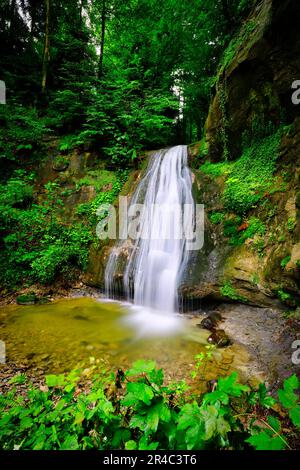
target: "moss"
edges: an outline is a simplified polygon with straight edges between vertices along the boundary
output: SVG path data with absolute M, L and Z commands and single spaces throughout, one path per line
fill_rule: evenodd
M 283 289 L 279 289 L 277 293 L 278 294 L 278 298 L 283 302 L 287 302 L 285 301 L 291 300 L 291 298 L 292 298 L 290 294 L 286 292 Z
M 53 169 L 56 171 L 64 171 L 68 168 L 69 164 L 69 160 L 65 157 L 60 155 L 56 157 L 53 162 Z
M 87 173 L 87 175 L 79 180 L 76 184 L 76 190 L 84 186 L 94 186 L 97 192 L 99 192 L 106 186 L 113 186 L 117 179 L 116 173 L 112 171 L 104 170 L 92 170 Z
M 287 228 L 289 232 L 293 232 L 295 228 L 297 223 L 296 219 L 292 218 L 289 218 L 287 224 Z
M 214 224 L 217 225 L 221 223 L 224 220 L 225 214 L 221 212 L 214 212 L 209 215 L 209 217 L 210 221 Z
M 30 294 L 25 294 L 19 295 L 16 299 L 17 304 L 22 305 L 32 305 L 36 303 L 37 299 L 37 298 L 34 292 Z
M 282 269 L 285 269 L 287 265 L 291 260 L 291 256 L 289 256 L 291 255 L 287 256 L 281 261 L 281 265 Z
M 232 300 L 246 302 L 249 300 L 243 296 L 242 296 L 235 290 L 230 281 L 226 281 L 222 287 L 220 288 L 220 292 L 222 296 L 226 297 Z
M 242 29 L 240 33 L 236 37 L 232 39 L 225 51 L 223 57 L 221 64 L 221 70 L 223 70 L 228 67 L 228 66 L 234 59 L 239 49 L 244 42 L 248 42 L 250 34 L 254 31 L 256 27 L 256 22 L 253 20 L 249 20 Z

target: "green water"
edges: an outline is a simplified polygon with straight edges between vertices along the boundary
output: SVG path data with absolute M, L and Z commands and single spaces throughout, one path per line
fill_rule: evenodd
M 0 339 L 4 340 L 6 344 L 7 363 L 24 364 L 31 369 L 40 368 L 46 373 L 59 373 L 71 370 L 79 365 L 83 366 L 93 361 L 112 368 L 129 367 L 136 359 L 149 359 L 156 360 L 158 365 L 164 368 L 167 380 L 189 378 L 195 362 L 194 357 L 202 351 L 206 351 L 207 339 L 210 333 L 200 329 L 196 325 L 200 319 L 186 319 L 181 331 L 173 336 L 161 337 L 148 337 L 138 338 L 135 330 L 124 322 L 129 313 L 126 307 L 120 304 L 111 302 L 101 302 L 91 298 L 77 298 L 57 301 L 48 304 L 23 307 L 19 306 L 10 306 L 0 309 Z M 217 351 L 206 372 L 206 378 L 211 379 L 221 374 L 225 374 L 231 369 L 235 369 L 234 358 L 236 353 L 227 348 L 223 352 Z M 228 355 L 233 358 L 228 361 Z

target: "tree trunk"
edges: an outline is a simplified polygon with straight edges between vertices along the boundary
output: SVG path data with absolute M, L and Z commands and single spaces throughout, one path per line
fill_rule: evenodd
M 102 0 L 102 5 L 101 24 L 101 35 L 100 50 L 99 63 L 98 74 L 98 78 L 101 78 L 103 73 L 103 62 L 104 48 L 105 36 L 106 16 L 106 0 Z
M 16 13 L 16 0 L 12 0 L 11 2 L 10 9 L 10 19 L 9 32 L 9 36 L 12 43 L 13 41 L 13 40 L 15 32 L 14 30 Z
M 49 30 L 50 14 L 50 0 L 45 0 L 46 2 L 46 19 L 45 36 L 44 55 L 43 55 L 42 76 L 42 91 L 44 94 L 46 90 L 47 76 L 48 64 L 49 60 L 50 46 Z
M 82 27 L 82 16 L 83 4 L 82 0 L 79 2 L 79 12 L 80 24 Z

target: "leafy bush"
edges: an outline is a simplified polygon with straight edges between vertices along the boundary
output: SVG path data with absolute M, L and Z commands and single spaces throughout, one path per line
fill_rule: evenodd
M 0 158 L 4 158 L 8 160 L 15 160 L 33 149 L 33 147 L 39 145 L 44 134 L 49 131 L 45 124 L 45 120 L 39 117 L 37 110 L 34 108 L 27 108 L 17 103 L 12 103 L 4 106 L 0 106 Z
M 154 362 L 137 361 L 129 371 L 119 370 L 116 375 L 94 371 L 89 390 L 84 392 L 80 390 L 81 373 L 78 369 L 66 375 L 50 375 L 46 377 L 46 387 L 36 388 L 30 384 L 25 398 L 17 395 L 15 389 L 0 397 L 0 448 L 5 450 L 20 449 L 46 450 L 107 449 L 148 450 L 162 449 L 167 450 L 246 449 L 252 446 L 257 449 L 270 450 L 280 450 L 290 447 L 282 429 L 281 421 L 277 412 L 278 404 L 268 393 L 263 383 L 255 391 L 238 382 L 236 373 L 219 379 L 214 390 L 201 396 L 187 397 L 187 387 L 182 384 L 164 385 L 164 375 L 162 369 L 157 369 Z M 295 375 L 285 380 L 283 389 L 278 393 L 280 403 L 287 412 L 291 421 L 290 427 L 300 428 L 299 381 Z M 12 379 L 12 385 L 27 382 L 23 374 Z M 269 409 L 269 415 L 265 417 Z
M 60 187 L 55 183 L 47 183 L 45 187 L 46 197 L 41 204 L 35 204 L 33 196 L 32 175 L 27 175 L 19 171 L 5 183 L 0 185 L 0 240 L 1 244 L 0 263 L 0 281 L 2 286 L 15 288 L 22 282 L 30 282 L 38 281 L 46 283 L 52 282 L 57 274 L 63 271 L 67 272 L 70 265 L 84 269 L 86 265 L 89 245 L 92 240 L 90 229 L 81 223 L 77 223 L 73 227 L 69 227 L 59 220 L 57 214 L 62 202 L 59 196 Z
M 83 225 L 77 224 L 71 229 L 61 227 L 59 236 L 54 238 L 53 243 L 49 243 L 49 237 L 45 237 L 41 244 L 41 249 L 31 264 L 33 278 L 42 283 L 51 283 L 59 273 L 66 273 L 71 265 L 76 266 L 84 270 L 86 268 L 88 256 L 88 247 L 92 239 L 89 229 Z

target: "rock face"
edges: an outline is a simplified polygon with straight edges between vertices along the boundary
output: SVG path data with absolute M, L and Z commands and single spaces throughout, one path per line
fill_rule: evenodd
M 258 3 L 252 14 L 241 30 L 239 34 L 230 44 L 225 55 L 219 74 L 216 86 L 216 92 L 211 104 L 206 124 L 206 141 L 211 159 L 218 161 L 224 146 L 224 140 L 222 130 L 226 125 L 228 151 L 233 158 L 238 157 L 241 151 L 242 137 L 245 130 L 250 130 L 254 119 L 271 121 L 275 125 L 279 125 L 283 118 L 282 113 L 284 109 L 284 120 L 290 124 L 299 114 L 299 109 L 292 102 L 292 83 L 300 78 L 300 63 L 299 59 L 300 37 L 298 33 L 300 17 L 300 3 L 296 0 L 265 0 Z

